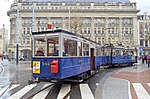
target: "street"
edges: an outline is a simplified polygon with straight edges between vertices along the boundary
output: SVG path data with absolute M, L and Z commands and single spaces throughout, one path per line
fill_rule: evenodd
M 19 61 L 19 63 L 17 67 L 14 62 L 5 61 L 1 62 L 2 66 L 1 65 L 0 85 L 1 89 L 0 91 L 1 99 L 7 99 L 5 98 L 12 99 L 66 99 L 64 98 L 71 99 L 119 99 L 124 97 L 126 99 L 131 99 L 132 96 L 135 99 L 138 97 L 138 94 L 136 91 L 137 82 L 136 79 L 146 79 L 144 78 L 139 78 L 136 76 L 137 77 L 134 81 L 130 81 L 134 76 L 133 72 L 134 73 L 143 71 L 148 72 L 144 74 L 147 79 L 148 80 L 144 83 L 146 84 L 150 84 L 148 79 L 149 79 L 147 73 L 150 73 L 149 72 L 147 66 L 148 65 L 139 64 L 138 63 L 137 68 L 130 66 L 132 67 L 127 67 L 107 68 L 103 68 L 103 67 L 99 70 L 97 74 L 91 77 L 87 80 L 81 83 L 74 83 L 70 82 L 56 83 L 44 82 L 36 83 L 28 85 L 28 80 L 31 79 L 31 72 L 30 61 Z M 128 90 L 130 89 L 128 84 L 123 76 L 128 77 L 131 85 L 135 86 L 135 88 L 131 87 L 131 92 Z M 150 87 L 146 87 L 146 89 L 144 85 L 144 92 L 146 93 L 144 97 L 149 97 L 149 91 L 148 91 Z M 143 75 L 141 72 L 141 76 Z M 131 75 L 132 77 L 129 76 Z

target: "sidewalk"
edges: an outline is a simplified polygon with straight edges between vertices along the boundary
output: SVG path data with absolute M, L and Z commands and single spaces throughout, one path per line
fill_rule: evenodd
M 139 99 L 141 96 L 142 94 L 143 99 L 150 99 L 150 86 L 148 86 L 150 83 L 150 68 L 148 68 L 147 64 L 143 64 L 139 63 L 138 65 L 137 63 L 137 68 L 133 67 L 135 66 L 129 67 L 128 67 L 118 70 L 115 72 L 109 75 L 109 77 L 103 81 L 103 85 L 100 81 L 99 85 L 103 86 L 102 87 L 98 86 L 100 88 L 97 88 L 96 92 L 95 99 L 100 99 L 97 97 L 101 97 L 103 99 Z M 141 88 L 145 88 L 140 90 L 146 90 L 144 91 L 140 92 L 136 90 L 137 89 Z M 102 96 L 99 96 L 98 92 L 102 91 Z
M 2 60 L 0 60 L 0 75 L 2 73 L 3 69 L 2 64 L 1 66 Z
M 17 66 L 16 64 L 16 61 L 15 60 L 11 61 L 3 60 L 4 61 L 0 61 L 0 65 L 5 66 L 13 66 L 14 68 L 21 69 L 31 69 L 31 61 L 19 61 Z M 0 66 L 0 72 L 2 68 Z

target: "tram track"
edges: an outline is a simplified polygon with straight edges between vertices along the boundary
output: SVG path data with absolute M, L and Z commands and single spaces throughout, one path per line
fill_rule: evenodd
M 80 84 L 77 84 L 73 85 L 73 89 L 72 87 L 71 90 L 61 99 L 67 99 L 71 94 L 75 92 L 75 91 L 79 86 L 78 85 Z

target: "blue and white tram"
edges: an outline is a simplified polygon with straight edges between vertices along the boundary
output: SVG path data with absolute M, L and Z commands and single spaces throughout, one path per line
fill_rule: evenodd
M 121 66 L 126 65 L 124 64 L 132 66 L 133 64 L 137 62 L 137 57 L 136 52 L 137 54 L 136 49 L 130 49 L 122 47 L 115 47 L 112 45 L 106 45 L 108 46 L 104 46 L 104 50 L 106 50 L 104 52 L 108 54 L 104 55 L 106 54 L 103 55 L 106 56 L 105 61 L 106 59 L 106 63 L 112 66 L 119 66 L 117 65 Z
M 39 80 L 45 79 L 58 81 L 61 80 L 68 78 L 73 79 L 78 81 L 82 81 L 87 78 L 91 75 L 95 73 L 96 73 L 97 68 L 102 64 L 102 58 L 100 57 L 101 53 L 101 46 L 95 42 L 78 35 L 73 33 L 68 32 L 64 30 L 58 29 L 59 30 L 54 30 L 38 32 L 34 32 L 32 33 L 33 39 L 32 54 L 32 69 L 33 77 Z M 100 56 L 96 56 L 96 55 L 96 54 Z

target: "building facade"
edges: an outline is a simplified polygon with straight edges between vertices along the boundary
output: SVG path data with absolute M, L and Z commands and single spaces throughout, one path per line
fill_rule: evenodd
M 103 45 L 103 44 L 107 44 L 111 43 L 115 46 L 122 45 L 122 46 L 131 48 L 139 46 L 139 35 L 137 32 L 137 14 L 140 10 L 137 10 L 136 3 L 132 3 L 131 4 L 129 0 L 110 0 L 112 1 L 106 0 L 82 0 L 78 1 L 74 0 L 67 0 L 65 3 L 64 0 L 18 0 L 20 1 L 15 0 L 15 2 L 11 5 L 11 9 L 8 11 L 8 15 L 10 18 L 10 45 L 9 50 L 15 52 L 15 48 L 17 41 L 19 44 L 19 56 L 24 55 L 29 58 L 31 53 L 31 32 L 38 31 L 43 31 L 47 30 L 47 24 L 51 24 L 53 29 L 54 28 L 61 28 L 72 32 L 77 33 L 95 41 Z
M 140 48 L 139 46 L 140 50 L 139 51 L 141 55 L 143 54 L 148 55 L 146 54 L 150 53 L 150 16 L 146 11 L 144 14 L 140 15 L 138 15 L 138 32 L 140 36 Z
M 2 56 L 3 52 L 3 29 L 0 29 L 0 56 Z
M 8 43 L 8 30 L 5 29 L 5 25 L 4 24 L 2 29 L 0 29 L 0 56 L 5 55 L 7 54 L 8 50 L 7 51 Z

